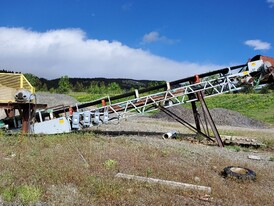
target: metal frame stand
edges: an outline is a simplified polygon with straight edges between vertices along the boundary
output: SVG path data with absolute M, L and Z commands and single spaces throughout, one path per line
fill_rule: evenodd
M 159 109 L 169 116 L 173 118 L 178 122 L 185 126 L 191 130 L 205 137 L 211 141 L 215 141 L 209 136 L 208 127 L 206 124 L 206 130 L 204 126 L 203 125 L 203 129 L 206 131 L 202 133 L 200 123 L 203 123 L 200 119 L 200 115 L 197 110 L 196 101 L 192 101 L 191 103 L 192 105 L 192 109 L 194 117 L 196 127 L 192 126 L 191 124 L 187 122 L 177 115 L 175 114 L 167 108 L 160 106 Z M 219 147 L 224 147 L 224 144 L 221 139 L 219 133 L 212 117 L 207 106 L 205 101 L 204 100 L 203 93 L 199 90 L 196 94 L 197 101 L 199 101 L 201 105 L 202 110 L 204 114 L 205 124 L 209 123 L 215 138 L 217 142 Z M 191 98 L 191 96 L 188 97 Z
M 203 97 L 203 93 L 200 91 L 196 93 L 196 95 L 201 104 L 201 106 L 205 116 L 205 121 L 207 122 L 208 120 L 209 125 L 210 125 L 213 132 L 214 136 L 216 139 L 218 143 L 219 147 L 224 147 L 224 143 L 222 141 L 216 126 L 212 117 L 207 106 L 205 101 Z

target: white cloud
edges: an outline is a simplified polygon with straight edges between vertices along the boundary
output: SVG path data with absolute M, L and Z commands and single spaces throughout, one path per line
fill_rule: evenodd
M 263 41 L 256 39 L 258 40 L 248 40 L 244 42 L 245 44 L 246 45 L 247 45 L 254 48 L 254 50 L 269 50 L 271 48 L 271 44 L 267 42 L 263 42 Z
M 274 0 L 267 0 L 266 2 L 268 3 L 270 8 L 272 8 L 274 5 Z
M 143 40 L 143 41 L 148 43 L 158 41 L 160 39 L 159 34 L 158 32 L 153 32 L 155 31 L 151 32 L 147 34 L 144 35 Z
M 130 11 L 133 5 L 133 3 L 132 2 L 128 2 L 122 5 L 122 10 L 125 11 Z
M 0 69 L 19 71 L 23 73 L 32 73 L 40 77 L 51 79 L 63 76 L 89 78 L 95 77 L 118 78 L 146 79 L 163 80 L 170 81 L 220 68 L 220 66 L 214 65 L 202 65 L 197 63 L 183 62 L 179 62 L 158 56 L 152 54 L 141 49 L 133 49 L 119 42 L 110 42 L 106 40 L 88 39 L 83 31 L 79 29 L 71 29 L 53 30 L 45 32 L 37 32 L 21 28 L 12 28 L 0 27 Z
M 142 42 L 143 44 L 147 43 L 158 42 L 162 42 L 168 44 L 173 44 L 179 42 L 179 40 L 176 40 L 170 39 L 164 36 L 161 36 L 158 32 L 154 31 L 153 31 L 149 33 L 144 35 L 143 38 Z

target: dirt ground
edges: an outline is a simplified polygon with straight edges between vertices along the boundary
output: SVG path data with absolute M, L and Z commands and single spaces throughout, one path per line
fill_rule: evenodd
M 42 189 L 43 193 L 38 202 L 31 203 L 31 205 L 273 205 L 274 193 L 274 128 L 231 111 L 220 109 L 214 111 L 220 114 L 215 118 L 220 135 L 239 136 L 249 139 L 255 139 L 265 144 L 264 148 L 247 148 L 234 146 L 218 147 L 216 143 L 209 144 L 187 128 L 159 113 L 152 116 L 138 116 L 104 125 L 94 126 L 87 132 L 46 137 L 31 137 L 20 144 L 12 144 L 10 140 L 2 138 L 0 156 L 0 187 L 5 186 L 14 187 L 19 184 L 33 184 Z M 211 187 L 212 191 L 209 195 L 180 191 L 157 185 L 143 184 L 132 181 L 117 180 L 114 175 L 118 172 L 128 174 Z M 226 166 L 238 166 L 250 169 L 256 173 L 256 181 L 239 181 L 221 176 L 223 171 Z M 178 139 L 164 139 L 163 134 L 170 131 L 176 131 Z M 10 203 L 0 197 L 0 205 L 22 205 L 19 201 Z M 176 113 L 192 118 L 188 111 L 174 108 Z M 2 181 L 5 176 L 12 177 L 12 183 Z M 250 160 L 250 155 L 259 158 Z M 13 153 L 17 156 L 10 157 Z
M 176 122 L 143 116 L 124 120 L 111 124 L 92 127 L 89 132 L 63 135 L 59 137 L 52 136 L 47 138 L 39 137 L 27 139 L 19 145 L 15 145 L 6 140 L 1 140 L 0 165 L 0 177 L 12 176 L 13 180 L 12 186 L 19 184 L 29 184 L 36 185 L 44 191 L 39 201 L 30 205 L 176 205 L 272 205 L 274 196 L 274 154 L 273 150 L 229 147 L 221 148 L 214 144 L 205 144 L 194 138 L 195 134 Z M 114 175 L 118 172 L 128 174 L 211 187 L 211 194 L 196 194 L 196 192 L 187 192 L 157 185 L 144 184 L 132 181 L 117 180 Z M 239 135 L 251 138 L 273 140 L 274 134 L 273 128 L 266 129 L 218 126 L 221 135 Z M 236 166 L 248 168 L 256 173 L 257 181 L 237 181 L 225 178 L 221 174 L 226 166 Z M 180 135 L 180 139 L 164 139 L 162 134 L 174 130 Z M 0 205 L 23 205 L 19 202 L 11 203 L 5 202 L 3 198 L 0 198 Z M 249 155 L 254 155 L 261 160 L 250 159 Z M 0 183 L 10 187 L 7 182 L 1 180 Z M 105 164 L 109 162 L 114 164 L 113 168 Z M 9 157 L 13 152 L 17 155 L 13 158 Z

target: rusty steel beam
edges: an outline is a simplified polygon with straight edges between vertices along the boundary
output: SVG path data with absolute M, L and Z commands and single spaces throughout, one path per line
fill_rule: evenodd
M 219 146 L 220 147 L 224 147 L 224 143 L 222 141 L 216 126 L 212 117 L 207 106 L 203 97 L 203 95 L 201 91 L 200 91 L 196 93 L 196 95 L 201 104 L 201 108 L 202 107 L 205 114 L 205 116 L 209 123 L 213 132 L 214 136 L 215 137 L 217 142 Z
M 192 102 L 191 102 L 193 114 L 194 114 L 194 119 L 197 131 L 201 132 L 201 130 L 199 118 L 199 114 L 197 110 L 196 102 L 194 101 Z

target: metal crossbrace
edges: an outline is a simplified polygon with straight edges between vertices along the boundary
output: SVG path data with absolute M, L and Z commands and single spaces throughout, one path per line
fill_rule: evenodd
M 165 108 L 161 106 L 160 105 L 159 109 L 169 116 L 173 118 L 178 122 L 186 127 L 191 130 L 198 133 L 199 134 L 205 137 L 209 140 L 214 142 L 214 141 L 209 135 L 204 133 L 196 128 L 186 121 L 171 111 L 167 108 Z
M 104 111 L 106 111 L 113 116 L 116 116 L 118 119 L 122 117 L 126 118 L 127 117 L 154 111 L 157 110 L 159 105 L 160 105 L 166 108 L 198 100 L 195 94 L 193 98 L 188 98 L 189 95 L 194 94 L 198 92 L 203 92 L 205 98 L 210 97 L 221 94 L 236 91 L 242 89 L 230 80 L 229 76 L 225 76 L 217 79 L 213 79 L 204 81 L 197 83 L 185 85 L 180 85 L 179 87 L 169 90 L 152 94 L 138 98 L 127 100 L 118 103 L 110 104 L 90 111 L 93 114 L 95 114 L 95 110 L 100 112 L 100 116 L 104 116 Z M 172 103 L 173 104 L 167 104 L 165 103 Z
M 217 142 L 218 142 L 219 147 L 224 147 L 224 143 L 222 141 L 216 126 L 210 113 L 206 104 L 204 100 L 203 93 L 201 92 L 197 92 L 197 98 L 198 98 L 204 113 L 205 117 L 206 121 L 207 120 L 211 127 L 213 134 L 214 132 L 214 137 L 215 137 Z

